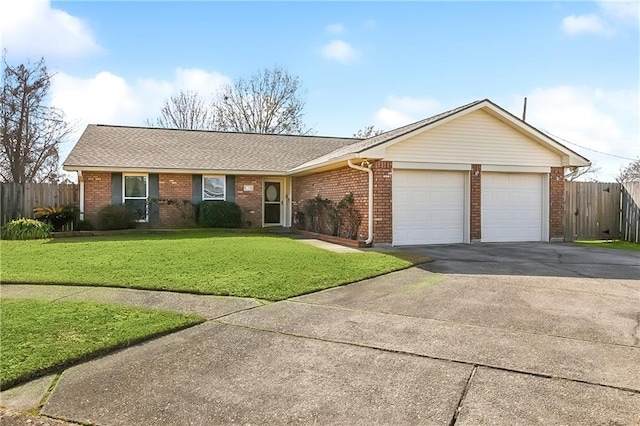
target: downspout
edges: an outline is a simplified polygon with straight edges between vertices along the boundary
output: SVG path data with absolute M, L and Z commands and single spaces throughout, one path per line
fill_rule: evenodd
M 368 237 L 364 244 L 368 245 L 372 243 L 374 237 L 373 230 L 373 222 L 374 224 L 373 215 L 374 183 L 373 176 L 373 172 L 370 167 L 372 166 L 365 159 L 362 164 L 367 164 L 368 167 L 364 167 L 357 165 L 353 164 L 352 160 L 348 160 L 347 163 L 350 168 L 366 172 L 368 173 Z
M 85 202 L 84 185 L 84 179 L 82 175 L 82 170 L 78 170 L 78 174 L 79 194 L 79 220 L 84 220 L 84 206 Z

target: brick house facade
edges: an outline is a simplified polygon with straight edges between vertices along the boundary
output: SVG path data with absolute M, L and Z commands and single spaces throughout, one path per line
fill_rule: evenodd
M 414 222 L 417 235 L 427 235 L 422 243 L 429 243 L 428 233 L 456 217 L 460 236 L 448 242 L 496 241 L 496 231 L 484 228 L 504 220 L 504 230 L 531 227 L 534 233 L 505 235 L 504 241 L 540 241 L 563 238 L 564 167 L 588 165 L 587 160 L 484 99 L 365 140 L 356 139 L 187 131 L 109 126 L 89 126 L 65 163 L 65 170 L 79 170 L 82 209 L 86 220 L 95 221 L 101 207 L 124 202 L 124 177 L 130 174 L 144 175 L 148 194 L 148 226 L 182 227 L 188 219 L 186 204 L 199 202 L 204 196 L 204 177 L 224 180 L 224 199 L 237 203 L 241 210 L 243 227 L 291 226 L 307 201 L 317 196 L 337 202 L 352 193 L 361 221 L 357 238 L 366 239 L 369 234 L 369 173 L 348 166 L 348 160 L 371 168 L 373 179 L 373 243 L 394 243 L 394 227 L 404 219 L 405 235 L 412 236 Z M 280 219 L 265 221 L 266 198 L 273 183 L 279 188 Z M 128 137 L 139 146 L 149 145 L 149 158 L 130 160 Z M 502 203 L 507 211 L 496 214 L 495 204 L 483 218 L 485 195 L 488 201 Z M 430 183 L 441 179 L 453 189 L 429 193 Z M 395 190 L 405 190 L 404 200 L 394 199 Z M 403 183 L 395 176 L 422 179 Z M 525 216 L 534 217 L 524 225 L 518 221 Z M 473 144 L 458 146 L 465 138 L 473 140 Z M 175 146 L 176 137 L 184 137 L 184 144 Z M 142 161 L 148 161 L 149 169 L 139 167 Z M 505 203 L 512 198 L 523 206 Z M 170 154 L 181 147 L 189 150 Z M 503 214 L 505 219 L 491 218 Z

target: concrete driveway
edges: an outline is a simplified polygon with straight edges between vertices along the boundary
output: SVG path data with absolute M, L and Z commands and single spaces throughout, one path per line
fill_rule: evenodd
M 104 425 L 147 424 L 267 424 L 300 423 L 337 424 L 529 425 L 533 424 L 640 425 L 640 253 L 587 249 L 568 244 L 483 244 L 411 248 L 436 258 L 436 262 L 381 277 L 219 317 L 197 326 L 64 371 L 42 411 L 47 416 L 79 422 Z

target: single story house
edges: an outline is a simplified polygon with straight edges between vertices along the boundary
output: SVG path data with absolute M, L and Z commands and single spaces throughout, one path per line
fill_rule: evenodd
M 319 196 L 337 201 L 352 192 L 363 220 L 358 234 L 369 241 L 399 245 L 484 242 L 547 241 L 563 238 L 564 168 L 590 165 L 588 160 L 485 98 L 367 139 L 238 133 L 98 125 L 88 126 L 64 163 L 64 170 L 78 173 L 80 207 L 85 219 L 92 221 L 104 205 L 128 203 L 138 207 L 142 220 L 158 226 L 176 226 L 179 216 L 176 206 L 168 202 L 151 211 L 148 207 L 148 199 L 201 200 L 226 200 L 238 203 L 243 213 L 243 222 L 252 227 L 290 226 L 307 199 Z

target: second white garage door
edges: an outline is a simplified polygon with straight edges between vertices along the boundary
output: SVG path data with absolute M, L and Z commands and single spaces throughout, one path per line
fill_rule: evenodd
M 543 175 L 539 174 L 517 173 L 493 173 L 483 172 L 481 180 L 481 233 L 483 242 L 507 242 L 542 241 L 543 194 Z
M 465 180 L 466 176 L 465 172 L 447 171 L 401 170 L 393 169 L 393 245 L 402 245 L 435 244 L 444 243 L 464 243 Z

